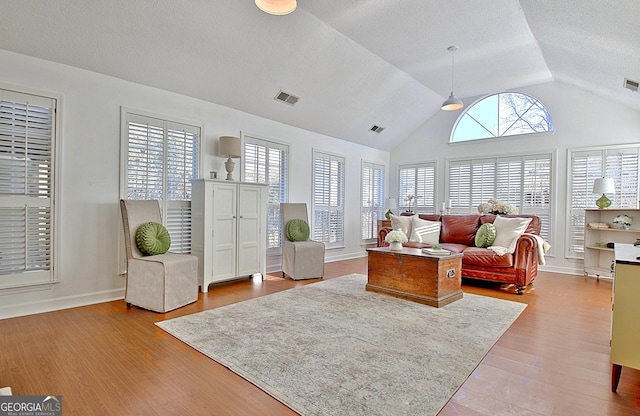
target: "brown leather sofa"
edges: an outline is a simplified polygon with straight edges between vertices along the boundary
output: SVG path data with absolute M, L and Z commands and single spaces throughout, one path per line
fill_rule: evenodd
M 477 279 L 495 282 L 515 284 L 517 295 L 522 295 L 527 286 L 531 284 L 537 275 L 538 263 L 538 246 L 536 238 L 526 234 L 540 235 L 541 221 L 539 217 L 531 215 L 504 215 L 504 217 L 526 217 L 532 219 L 526 230 L 524 235 L 519 237 L 514 252 L 510 254 L 498 255 L 490 249 L 475 247 L 475 238 L 478 228 L 483 224 L 488 222 L 492 223 L 497 216 L 488 214 L 482 215 L 455 215 L 417 214 L 421 219 L 441 222 L 440 239 L 440 246 L 444 249 L 463 254 L 461 274 L 463 278 Z M 378 232 L 378 247 L 388 246 L 385 237 L 393 228 L 383 226 Z M 430 247 L 424 243 L 412 242 L 407 242 L 402 246 L 419 248 Z M 405 213 L 401 215 L 411 215 Z

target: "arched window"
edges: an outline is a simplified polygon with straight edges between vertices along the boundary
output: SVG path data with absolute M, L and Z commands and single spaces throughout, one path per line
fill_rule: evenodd
M 468 108 L 458 119 L 451 133 L 450 142 L 458 142 L 499 137 L 523 134 L 553 131 L 553 125 L 551 117 L 545 106 L 540 101 L 526 94 L 513 92 L 507 92 L 491 95 L 480 100 Z

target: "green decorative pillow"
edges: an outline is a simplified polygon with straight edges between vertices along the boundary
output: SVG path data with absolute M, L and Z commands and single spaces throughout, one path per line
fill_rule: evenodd
M 161 224 L 154 222 L 149 222 L 140 226 L 136 232 L 135 238 L 137 246 L 144 255 L 154 255 L 163 254 L 167 252 L 171 244 L 170 236 L 166 228 Z
M 289 241 L 307 241 L 309 238 L 310 230 L 307 222 L 301 219 L 293 219 L 288 221 L 286 225 L 286 236 Z
M 489 223 L 484 223 L 486 224 L 481 225 L 478 230 L 475 237 L 475 243 L 476 247 L 480 247 L 485 248 L 490 246 L 493 244 L 496 237 L 496 228 L 493 224 Z

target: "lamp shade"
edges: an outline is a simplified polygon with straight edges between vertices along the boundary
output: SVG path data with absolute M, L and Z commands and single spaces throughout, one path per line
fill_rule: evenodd
M 275 15 L 285 15 L 291 13 L 296 9 L 297 5 L 297 0 L 255 0 L 255 4 L 263 11 L 270 14 Z
M 458 110 L 464 107 L 464 104 L 459 98 L 458 99 L 452 91 L 448 99 L 444 101 L 441 107 L 442 110 L 447 111 L 453 111 Z
M 237 158 L 241 156 L 241 142 L 240 138 L 231 136 L 221 136 L 219 139 L 218 154 L 221 156 L 227 156 L 230 158 Z
M 599 178 L 594 181 L 593 194 L 597 195 L 601 195 L 609 193 L 615 193 L 614 179 L 610 178 L 602 177 L 604 178 Z
M 391 210 L 397 209 L 397 203 L 395 198 L 390 197 L 384 201 L 384 209 Z

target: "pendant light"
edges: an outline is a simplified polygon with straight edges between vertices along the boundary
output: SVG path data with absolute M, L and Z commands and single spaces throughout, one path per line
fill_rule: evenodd
M 464 107 L 463 103 L 460 99 L 456 97 L 453 91 L 454 71 L 454 52 L 459 48 L 455 46 L 450 46 L 446 49 L 452 52 L 452 77 L 451 75 L 452 80 L 451 93 L 448 99 L 442 103 L 441 109 L 447 111 L 451 111 L 458 110 Z
M 296 9 L 297 5 L 297 0 L 255 0 L 255 4 L 263 11 L 270 14 L 275 15 L 285 15 L 291 13 Z

